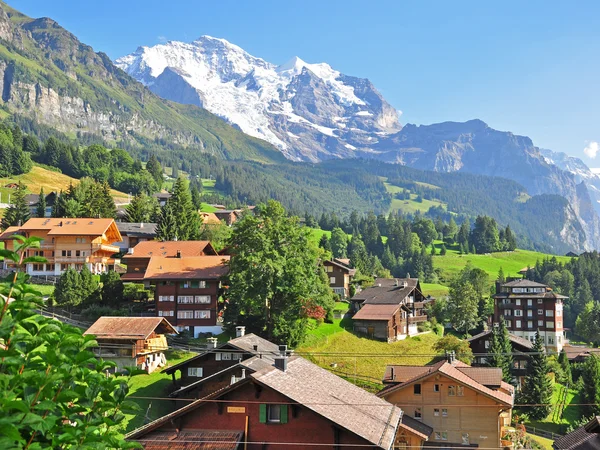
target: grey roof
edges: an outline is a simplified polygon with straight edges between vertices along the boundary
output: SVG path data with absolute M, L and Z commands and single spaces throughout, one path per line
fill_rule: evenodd
M 427 425 L 422 422 L 411 417 L 403 413 L 400 424 L 415 431 L 420 434 L 426 436 L 429 438 L 433 432 L 433 428 Z
M 595 433 L 590 433 L 586 431 L 585 427 L 580 427 L 572 432 L 555 440 L 553 446 L 555 449 L 562 450 L 600 450 L 600 436 Z
M 316 365 L 303 358 L 295 356 L 288 360 L 286 371 L 282 371 L 272 366 L 250 375 L 258 382 L 271 388 L 309 409 L 381 448 L 388 449 L 393 443 L 398 425 L 402 415 L 401 409 Z
M 509 334 L 509 338 L 512 343 L 519 345 L 530 350 L 533 349 L 534 344 L 528 340 L 510 333 Z M 491 334 L 493 330 L 487 330 L 471 337 L 471 338 L 467 339 L 468 342 L 472 342 L 478 340 L 487 336 Z
M 117 222 L 117 226 L 122 236 L 146 237 L 150 238 L 154 238 L 156 235 L 156 231 L 157 223 L 139 223 Z
M 229 340 L 228 344 L 245 351 L 255 354 L 269 353 L 279 355 L 279 346 L 259 336 L 252 333 L 250 333 L 240 337 Z
M 502 284 L 503 287 L 547 287 L 547 285 L 533 281 L 525 279 L 518 279 L 520 280 L 516 280 Z
M 374 286 L 369 287 L 358 293 L 352 298 L 353 301 L 358 300 L 364 300 L 364 304 L 399 304 L 418 287 L 418 279 L 414 278 L 406 278 L 404 279 L 376 279 Z M 406 282 L 406 287 L 403 287 L 403 282 Z

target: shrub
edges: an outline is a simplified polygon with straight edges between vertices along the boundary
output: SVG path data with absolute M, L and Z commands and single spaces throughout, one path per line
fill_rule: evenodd
M 333 310 L 329 309 L 328 309 L 326 313 L 325 320 L 324 318 L 325 323 L 330 323 L 330 324 L 334 323 L 334 317 Z

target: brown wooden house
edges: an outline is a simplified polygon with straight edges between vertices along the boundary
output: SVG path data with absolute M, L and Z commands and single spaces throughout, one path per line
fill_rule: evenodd
M 375 280 L 374 286 L 365 289 L 351 297 L 351 309 L 357 313 L 353 316 L 354 330 L 374 338 L 393 342 L 418 333 L 418 324 L 428 320 L 424 310 L 425 305 L 428 300 L 423 294 L 418 279 L 413 278 L 399 279 L 379 279 Z
M 356 270 L 349 267 L 349 259 L 347 264 L 338 259 L 334 259 L 332 260 L 323 262 L 330 286 L 333 290 L 341 299 L 345 299 L 349 297 L 349 291 L 351 279 L 355 275 Z
M 511 372 L 520 386 L 527 373 L 527 366 L 529 358 L 529 353 L 533 352 L 533 343 L 527 339 L 509 333 L 509 337 L 513 354 L 513 366 Z M 489 353 L 492 339 L 492 330 L 488 330 L 471 337 L 467 340 L 473 352 L 475 358 L 472 365 L 476 367 L 484 367 L 488 366 L 487 358 L 486 354 Z
M 157 369 L 166 365 L 166 359 L 164 352 L 168 347 L 165 334 L 178 334 L 172 325 L 165 318 L 151 317 L 101 317 L 87 330 L 82 334 L 87 335 L 94 335 L 99 346 L 93 350 L 97 356 L 116 363 L 116 370 L 119 371 L 127 367 L 136 367 L 150 373 Z
M 452 354 L 447 359 L 428 366 L 387 366 L 383 381 L 385 388 L 376 395 L 403 409 L 405 414 L 433 429 L 432 441 L 426 444 L 441 448 L 466 447 L 503 448 L 510 447 L 511 443 L 502 439 L 511 423 L 512 408 L 514 403 L 514 387 L 502 381 L 502 371 L 498 368 L 471 367 L 455 359 Z
M 364 449 L 419 448 L 429 437 L 431 428 L 403 415 L 400 409 L 303 358 L 290 355 L 284 345 L 279 355 L 261 361 L 260 369 L 250 373 L 229 385 L 174 412 L 142 427 L 127 435 L 127 439 L 140 442 L 147 449 L 190 448 L 217 448 L 258 450 L 283 448 L 293 450 L 305 449 L 317 444 L 321 447 L 341 450 Z M 201 447 L 208 437 L 214 441 L 215 447 Z M 228 439 L 229 447 L 220 444 Z

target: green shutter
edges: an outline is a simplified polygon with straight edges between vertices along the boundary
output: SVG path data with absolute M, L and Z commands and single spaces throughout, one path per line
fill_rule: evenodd
M 262 423 L 266 423 L 267 421 L 267 405 L 265 404 L 260 404 L 259 407 L 259 422 Z
M 286 424 L 288 421 L 288 405 L 280 405 L 280 423 L 282 424 Z
M 198 288 L 199 286 L 199 282 L 197 281 L 192 281 L 191 283 L 191 287 L 194 288 Z
M 179 285 L 179 287 L 183 289 L 184 287 L 184 282 L 180 282 Z

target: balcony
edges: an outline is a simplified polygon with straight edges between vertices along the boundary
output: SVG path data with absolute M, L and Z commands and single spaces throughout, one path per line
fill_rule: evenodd
M 77 257 L 75 256 L 58 256 L 54 257 L 54 262 L 59 263 L 85 263 L 87 258 L 88 257 L 82 256 Z
M 119 247 L 115 245 L 103 244 L 92 244 L 92 250 L 93 252 L 98 251 L 105 251 L 111 253 L 117 253 L 121 252 Z
M 420 323 L 424 322 L 428 320 L 428 317 L 425 315 L 419 315 L 421 316 L 409 317 L 408 318 L 408 322 L 409 324 Z
M 425 304 L 425 302 L 414 302 L 413 306 L 414 306 L 415 309 L 420 309 L 424 308 Z
M 497 306 L 501 309 L 504 309 L 515 308 L 513 307 L 517 306 L 512 303 L 501 303 Z
M 163 351 L 168 349 L 168 346 L 166 338 L 163 334 L 155 338 L 146 339 L 144 342 L 144 349 L 141 353 L 150 353 Z

